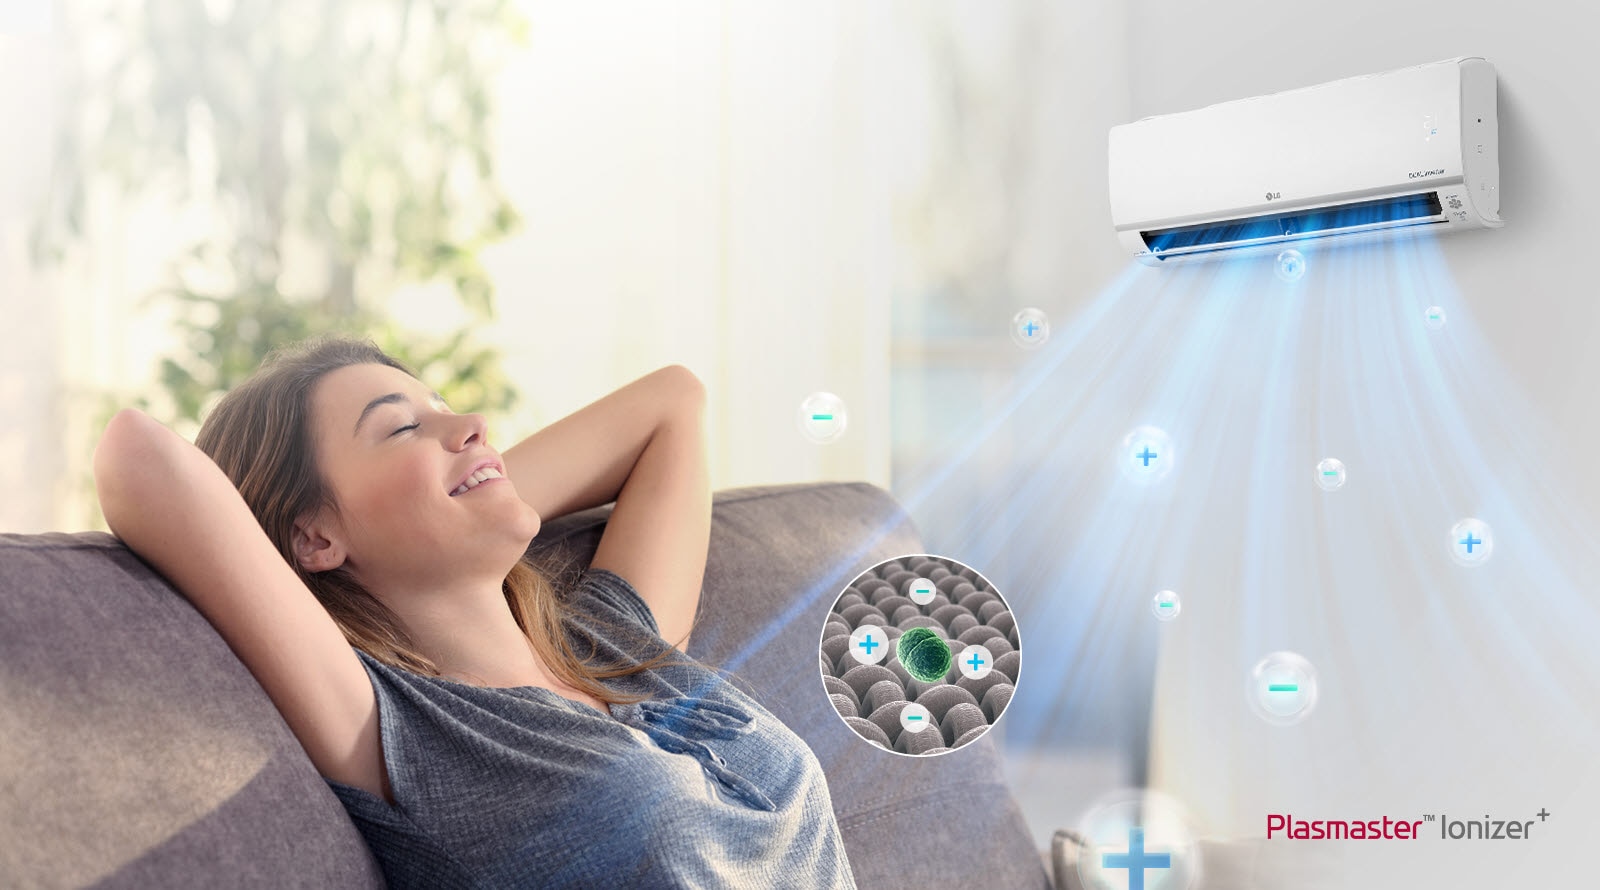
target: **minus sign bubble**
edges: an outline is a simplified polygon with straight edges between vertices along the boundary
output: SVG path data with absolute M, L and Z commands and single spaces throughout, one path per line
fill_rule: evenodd
M 914 703 L 907 703 L 899 715 L 899 721 L 903 731 L 911 733 L 921 732 L 932 726 L 932 715 L 923 707 Z

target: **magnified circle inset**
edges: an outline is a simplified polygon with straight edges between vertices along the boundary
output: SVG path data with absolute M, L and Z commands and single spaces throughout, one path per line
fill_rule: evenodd
M 954 559 L 915 553 L 882 562 L 856 577 L 838 596 L 825 621 L 820 644 L 820 665 L 825 692 L 842 720 L 863 740 L 893 753 L 914 756 L 946 754 L 981 737 L 998 721 L 1015 693 L 1021 662 L 1019 631 L 1008 603 L 980 573 Z

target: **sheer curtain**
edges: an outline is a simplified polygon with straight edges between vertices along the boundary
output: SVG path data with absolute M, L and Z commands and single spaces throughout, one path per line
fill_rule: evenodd
M 28 257 L 29 222 L 49 177 L 52 109 L 49 92 L 36 87 L 51 78 L 53 57 L 48 31 L 37 18 L 40 10 L 0 9 L 0 119 L 6 122 L 7 137 L 0 140 L 0 321 L 4 328 L 0 349 L 0 532 L 39 532 L 58 527 L 62 501 L 68 495 L 66 469 L 71 460 L 64 442 L 65 412 L 62 397 L 71 383 L 61 359 L 61 328 L 67 316 L 52 288 L 31 269 Z
M 708 386 L 712 476 L 715 488 L 833 478 L 889 483 L 888 393 L 891 163 L 883 84 L 875 76 L 873 48 L 883 13 L 860 4 L 570 3 L 528 2 L 532 47 L 503 75 L 498 150 L 504 181 L 526 225 L 485 259 L 496 278 L 501 319 L 493 333 L 527 399 L 523 416 L 506 418 L 497 434 L 502 445 L 665 363 L 679 362 L 693 369 Z M 832 391 L 846 402 L 849 424 L 840 440 L 819 446 L 802 437 L 795 422 L 802 400 L 813 391 Z M 403 294 L 396 306 L 424 324 L 432 300 Z

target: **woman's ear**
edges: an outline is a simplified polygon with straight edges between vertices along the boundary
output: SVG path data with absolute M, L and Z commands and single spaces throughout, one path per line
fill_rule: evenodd
M 316 573 L 337 568 L 344 563 L 346 556 L 343 545 L 325 535 L 319 518 L 295 520 L 291 538 L 291 547 L 298 565 L 307 573 Z

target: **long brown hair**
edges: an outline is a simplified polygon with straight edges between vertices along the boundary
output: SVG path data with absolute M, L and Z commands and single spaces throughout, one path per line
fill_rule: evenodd
M 365 363 L 382 364 L 418 376 L 370 340 L 338 335 L 326 335 L 275 348 L 251 377 L 225 394 L 206 418 L 196 438 L 196 446 L 213 459 L 235 485 L 273 544 L 329 613 L 350 643 L 385 664 L 431 676 L 443 676 L 434 662 L 417 649 L 396 615 L 343 567 L 311 574 L 301 567 L 291 551 L 294 521 L 321 508 L 338 509 L 332 491 L 317 467 L 310 422 L 312 388 L 323 375 L 344 366 Z M 614 691 L 598 681 L 633 674 L 672 660 L 678 651 L 669 646 L 641 664 L 594 665 L 575 654 L 564 631 L 572 608 L 558 595 L 551 576 L 524 555 L 505 577 L 502 588 L 513 617 L 539 657 L 561 681 L 607 703 L 629 703 L 647 698 Z

